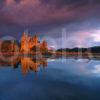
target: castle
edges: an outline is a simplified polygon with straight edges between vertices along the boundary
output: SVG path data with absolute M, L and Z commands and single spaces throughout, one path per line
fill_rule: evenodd
M 21 52 L 28 52 L 32 51 L 39 52 L 37 51 L 44 53 L 42 52 L 47 52 L 48 51 L 48 47 L 47 43 L 45 39 L 41 42 L 39 40 L 36 34 L 34 37 L 30 36 L 29 32 L 28 35 L 25 31 L 22 35 L 21 40 L 21 50 L 20 48 Z

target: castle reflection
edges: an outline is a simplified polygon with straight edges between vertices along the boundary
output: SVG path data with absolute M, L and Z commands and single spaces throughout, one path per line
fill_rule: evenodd
M 29 72 L 31 71 L 36 72 L 38 72 L 39 68 L 42 67 L 44 68 L 47 67 L 47 58 L 42 57 L 38 58 L 30 56 L 17 56 L 19 57 L 15 57 L 11 59 L 9 58 L 11 57 L 7 57 L 2 59 L 0 57 L 0 66 L 3 67 L 11 67 L 15 69 L 21 66 L 22 74 L 25 75 Z

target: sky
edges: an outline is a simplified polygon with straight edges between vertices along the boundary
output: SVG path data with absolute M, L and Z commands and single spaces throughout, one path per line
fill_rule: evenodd
M 67 48 L 79 47 L 83 47 L 100 46 L 100 21 L 100 10 L 99 12 L 100 6 L 100 0 L 0 0 L 0 38 L 2 38 L 10 36 L 15 38 L 20 39 L 21 35 L 21 33 L 25 30 L 29 30 L 29 31 L 32 35 L 37 34 L 41 37 L 46 38 L 46 39 L 51 47 L 58 48 L 62 48 L 69 47 Z

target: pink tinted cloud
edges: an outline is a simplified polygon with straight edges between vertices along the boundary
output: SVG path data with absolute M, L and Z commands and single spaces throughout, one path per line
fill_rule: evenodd
M 5 23 L 5 20 L 9 22 L 10 23 L 16 24 L 19 25 L 30 25 L 28 26 L 33 25 L 45 25 L 57 23 L 63 23 L 72 21 L 81 19 L 86 17 L 90 15 L 91 14 L 88 4 L 86 5 L 80 6 L 73 9 L 72 5 L 67 5 L 58 9 L 53 5 L 45 4 L 42 3 L 41 0 L 20 0 L 20 2 L 18 3 L 15 2 L 15 0 L 5 0 L 4 4 L 1 9 L 0 12 L 1 15 L 2 13 L 3 18 L 1 18 L 2 21 L 3 19 Z M 93 8 L 91 9 L 96 9 L 97 7 L 97 5 Z
M 85 31 L 81 30 L 83 31 L 77 31 L 73 33 L 68 33 L 67 30 L 64 34 L 62 31 L 62 35 L 59 36 L 61 37 L 55 37 L 57 38 L 51 37 L 50 41 L 48 37 L 47 41 L 48 39 L 49 41 L 48 40 L 49 45 L 54 45 L 56 49 L 57 48 L 62 48 L 60 47 L 64 48 L 67 47 L 67 48 L 82 47 L 88 47 L 92 45 L 88 45 L 90 44 L 88 42 L 90 41 L 86 41 L 91 37 L 92 33 L 93 32 L 89 31 L 83 30 Z M 52 33 L 58 33 L 55 31 L 53 32 L 52 30 Z M 67 35 L 70 34 L 72 35 Z

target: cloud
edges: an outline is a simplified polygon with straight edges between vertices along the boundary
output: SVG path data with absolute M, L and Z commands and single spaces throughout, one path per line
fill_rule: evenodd
M 69 1 L 65 0 L 51 0 L 47 2 L 43 0 L 19 0 L 19 2 L 18 2 L 14 0 L 5 0 L 2 7 L 1 8 L 0 13 L 3 17 L 0 18 L 0 22 L 1 20 L 5 25 L 9 23 L 9 24 L 23 26 L 29 26 L 27 27 L 34 26 L 43 26 L 58 25 L 67 23 L 83 19 L 88 16 L 91 15 L 91 11 L 94 9 L 95 11 L 98 7 L 97 3 L 92 9 L 91 7 L 89 8 L 88 2 L 87 2 L 83 0 L 81 2 L 78 0 L 73 0 Z
M 4 35 L 2 34 L 7 34 L 16 35 L 15 33 L 21 32 L 28 28 L 31 32 L 41 32 L 44 34 L 42 35 L 47 35 L 55 38 L 56 41 L 57 39 L 58 46 L 61 42 L 61 37 L 62 29 L 65 28 L 66 28 L 67 32 L 67 35 L 70 40 L 74 38 L 75 40 L 72 42 L 68 42 L 67 45 L 77 46 L 79 45 L 84 46 L 86 43 L 85 39 L 86 40 L 90 37 L 92 33 L 91 34 L 90 30 L 94 30 L 98 27 L 100 27 L 99 23 L 100 21 L 99 16 L 100 18 L 100 14 L 98 9 L 100 9 L 100 0 L 0 0 L 0 36 Z
M 100 45 L 99 32 L 100 32 L 99 29 L 99 25 L 98 27 L 94 25 L 95 28 L 94 28 L 90 26 L 94 23 L 93 22 L 87 25 L 86 23 L 77 25 L 78 24 L 73 25 L 69 25 L 69 28 L 68 26 L 60 29 L 60 28 L 50 31 L 49 35 L 51 32 L 50 38 L 53 38 L 51 39 L 52 40 L 46 39 L 49 40 L 49 45 L 56 45 L 55 46 L 55 48 L 62 48 L 60 47 L 64 48 L 67 47 L 67 48 L 82 47 L 89 47 L 96 46 Z M 45 34 L 45 36 L 49 36 L 47 35 Z M 54 41 L 53 44 L 52 43 L 52 41 Z

